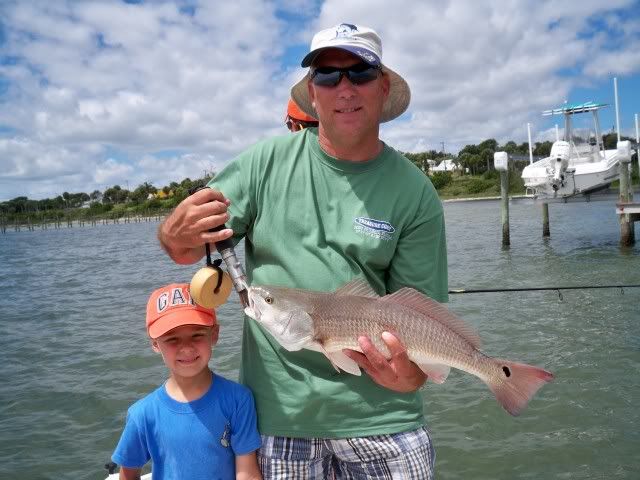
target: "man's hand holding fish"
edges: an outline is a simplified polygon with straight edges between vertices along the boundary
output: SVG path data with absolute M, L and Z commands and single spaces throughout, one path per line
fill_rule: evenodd
M 358 337 L 358 343 L 362 352 L 343 348 L 344 353 L 361 367 L 375 382 L 384 387 L 402 393 L 412 392 L 420 388 L 427 381 L 427 375 L 414 363 L 409 358 L 406 348 L 394 334 L 389 332 L 382 332 L 381 337 L 390 352 L 389 360 L 379 351 L 367 335 Z

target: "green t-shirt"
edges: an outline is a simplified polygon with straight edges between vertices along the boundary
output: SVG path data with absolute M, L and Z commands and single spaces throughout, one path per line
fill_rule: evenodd
M 250 284 L 273 285 L 321 291 L 333 291 L 356 277 L 364 277 L 380 295 L 406 286 L 411 286 L 442 302 L 447 301 L 447 262 L 443 207 L 429 179 L 406 158 L 388 146 L 373 160 L 358 163 L 338 160 L 323 152 L 318 144 L 317 128 L 260 142 L 234 159 L 210 184 L 231 200 L 229 227 L 233 228 L 235 240 L 245 237 L 246 272 Z M 262 434 L 279 436 L 339 438 L 394 433 L 417 428 L 424 424 L 422 399 L 418 392 L 403 394 L 378 386 L 364 373 L 360 377 L 337 372 L 321 353 L 305 350 L 289 353 L 253 320 L 246 318 L 244 326 L 240 380 L 253 391 L 257 407 L 259 429 Z

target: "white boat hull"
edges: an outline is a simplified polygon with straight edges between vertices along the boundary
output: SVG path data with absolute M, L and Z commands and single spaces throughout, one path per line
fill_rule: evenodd
M 533 191 L 535 196 L 553 198 L 570 197 L 595 191 L 606 187 L 619 178 L 619 171 L 618 167 L 619 157 L 617 150 L 608 150 L 603 152 L 594 152 L 586 156 L 575 158 L 570 158 L 566 166 L 559 175 L 556 175 L 555 159 L 551 157 L 544 158 L 526 167 L 522 173 L 525 187 Z
M 115 474 L 111 474 L 104 480 L 119 480 L 119 473 L 113 473 Z M 141 476 L 141 480 L 152 480 L 152 473 L 149 473 Z

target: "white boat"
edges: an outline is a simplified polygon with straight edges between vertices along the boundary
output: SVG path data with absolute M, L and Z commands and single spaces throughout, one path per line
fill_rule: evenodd
M 119 473 L 116 471 L 118 467 L 114 462 L 110 462 L 104 465 L 106 469 L 107 469 L 109 473 L 105 480 L 119 480 Z M 152 473 L 148 473 L 141 476 L 141 480 L 152 480 Z
M 550 156 L 537 161 L 524 168 L 522 175 L 525 187 L 538 197 L 549 198 L 561 198 L 590 193 L 606 188 L 613 181 L 619 178 L 618 165 L 621 157 L 617 149 L 606 150 L 603 143 L 598 116 L 598 110 L 608 105 L 589 102 L 581 104 L 566 106 L 543 112 L 543 115 L 564 115 L 565 123 L 563 139 L 553 143 Z M 573 115 L 591 112 L 593 117 L 593 129 L 573 129 L 572 120 Z
M 114 474 L 109 474 L 106 480 L 119 480 L 119 473 L 112 473 Z M 150 473 L 143 475 L 141 477 L 140 476 L 141 480 L 152 480 L 152 474 Z

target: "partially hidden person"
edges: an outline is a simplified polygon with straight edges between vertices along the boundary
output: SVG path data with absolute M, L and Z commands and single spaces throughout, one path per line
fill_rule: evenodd
M 287 109 L 285 117 L 285 124 L 290 131 L 294 133 L 310 127 L 317 127 L 319 123 L 317 119 L 311 116 L 300 109 L 293 99 L 289 98 L 287 105 Z

